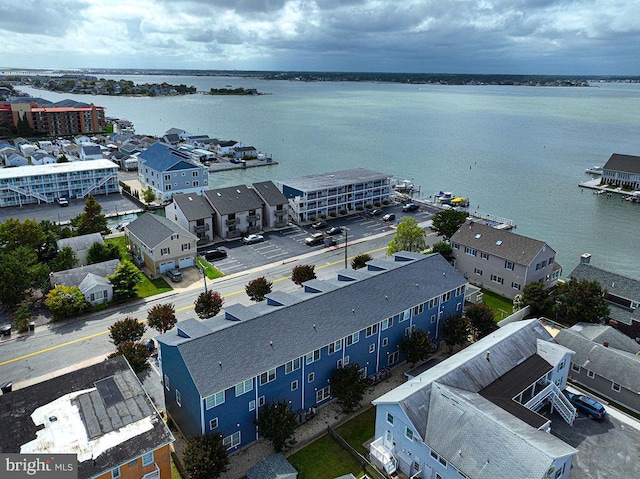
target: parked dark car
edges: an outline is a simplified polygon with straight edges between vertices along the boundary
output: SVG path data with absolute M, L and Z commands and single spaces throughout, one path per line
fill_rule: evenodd
M 171 269 L 166 272 L 166 276 L 173 282 L 181 282 L 183 278 L 182 273 L 177 269 Z
M 335 235 L 342 233 L 342 227 L 338 226 L 334 226 L 330 228 L 325 232 L 325 233 L 330 236 Z
M 227 251 L 223 249 L 219 248 L 215 248 L 203 252 L 202 255 L 205 259 L 209 261 L 226 258 L 227 256 Z
M 326 221 L 319 221 L 317 222 L 312 224 L 311 226 L 312 228 L 317 230 L 327 228 L 328 225 Z
M 592 419 L 603 419 L 606 415 L 606 410 L 602 404 L 594 399 L 585 395 L 572 393 L 565 390 L 564 394 L 574 406 L 578 410 L 587 415 Z
M 408 203 L 404 205 L 403 204 L 402 211 L 404 212 L 408 212 L 417 211 L 419 208 L 420 207 L 416 204 L 412 203 Z
M 396 218 L 395 214 L 389 213 L 390 214 L 385 214 L 382 219 L 386 222 L 390 221 L 394 221 Z

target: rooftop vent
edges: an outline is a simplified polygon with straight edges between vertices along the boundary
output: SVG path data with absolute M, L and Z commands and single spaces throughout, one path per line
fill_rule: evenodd
M 221 197 L 221 193 L 220 192 L 216 192 L 217 196 L 220 197 Z
M 479 233 L 475 235 L 476 240 L 477 239 L 481 238 L 481 234 Z
M 240 189 L 236 189 L 237 193 L 240 194 L 241 193 Z
M 497 242 L 496 240 L 496 245 L 500 246 L 503 242 L 501 241 L 503 240 L 498 240 Z

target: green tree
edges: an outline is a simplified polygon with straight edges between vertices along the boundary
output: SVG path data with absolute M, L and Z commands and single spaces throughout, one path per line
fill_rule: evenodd
M 478 304 L 473 304 L 466 308 L 464 313 L 469 322 L 473 334 L 474 340 L 479 340 L 498 329 L 497 325 L 494 318 L 494 313 L 490 307 L 483 303 L 476 303 Z
M 27 137 L 33 136 L 33 131 L 28 121 L 25 113 L 21 116 L 19 116 L 16 127 L 17 127 L 17 132 L 18 136 Z
M 247 294 L 252 301 L 259 302 L 265 299 L 267 294 L 271 293 L 273 283 L 269 281 L 268 282 L 264 276 L 263 277 L 259 277 L 251 281 L 245 285 L 245 290 Z
M 369 261 L 373 260 L 373 258 L 370 254 L 364 253 L 362 254 L 356 255 L 351 262 L 351 266 L 353 270 L 360 269 L 366 267 L 366 263 Z
M 44 302 L 46 306 L 51 313 L 54 321 L 57 321 L 79 314 L 87 308 L 87 304 L 84 296 L 77 286 L 70 286 L 58 285 L 47 294 Z
M 142 281 L 142 272 L 134 265 L 128 261 L 124 261 L 118 265 L 113 275 L 106 277 L 113 284 L 113 301 L 120 301 L 137 296 L 137 287 Z
M 419 226 L 417 221 L 414 217 L 404 216 L 397 227 L 396 232 L 392 240 L 388 245 L 386 254 L 391 255 L 399 251 L 409 251 L 416 252 L 424 250 L 426 247 L 425 236 L 426 234 L 424 229 Z
M 570 324 L 575 324 L 579 322 L 598 323 L 603 321 L 609 315 L 609 308 L 605 299 L 606 291 L 603 291 L 598 281 L 591 281 L 584 279 L 579 280 L 572 277 L 569 282 L 559 283 L 557 291 L 555 309 L 560 319 L 565 321 Z
M 25 219 L 22 223 L 19 219 L 9 218 L 0 224 L 0 244 L 7 250 L 13 250 L 21 246 L 24 246 L 38 254 L 45 245 L 47 240 L 47 237 L 41 226 L 37 221 L 30 219 Z
M 57 241 L 61 239 L 73 236 L 73 234 L 69 227 L 62 227 L 56 223 L 48 220 L 41 220 L 40 226 L 45 236 L 45 241 L 38 255 L 40 260 L 48 264 L 53 260 L 58 253 Z
M 399 344 L 399 352 L 405 356 L 408 363 L 414 365 L 429 358 L 434 351 L 435 347 L 435 343 L 431 339 L 428 332 L 418 329 L 414 329 L 409 336 L 403 337 Z
M 304 282 L 317 278 L 314 269 L 315 269 L 315 265 L 297 265 L 292 270 L 291 280 L 300 287 Z
M 31 288 L 42 288 L 48 281 L 49 273 L 49 269 L 46 265 L 39 262 L 35 252 L 25 246 L 21 246 L 11 250 L 0 251 L 0 290 L 0 302 L 10 307 L 19 303 L 26 298 Z
M 545 287 L 545 285 L 541 282 L 536 281 L 528 284 L 524 287 L 522 297 L 522 304 L 525 306 L 529 306 L 529 314 L 536 317 L 544 316 L 553 317 L 553 311 L 554 299 L 551 290 Z
M 201 293 L 195 301 L 195 311 L 199 318 L 204 319 L 212 317 L 216 315 L 220 312 L 224 301 L 220 294 L 216 291 L 209 290 L 209 291 Z
M 451 263 L 453 259 L 452 247 L 450 243 L 446 241 L 441 241 L 433 244 L 430 251 L 432 253 L 438 253 L 442 255 L 447 261 Z
M 361 369 L 358 363 L 354 363 L 335 369 L 332 373 L 330 380 L 331 391 L 344 413 L 349 413 L 359 407 L 361 403 L 369 383 L 367 378 L 362 376 Z
M 98 201 L 90 194 L 85 203 L 83 213 L 82 213 L 71 221 L 76 226 L 78 235 L 83 235 L 93 233 L 101 233 L 108 230 L 106 217 L 101 214 L 102 208 Z
M 74 251 L 70 246 L 64 246 L 56 255 L 51 262 L 51 271 L 60 271 L 67 270 L 73 268 L 78 265 L 78 260 Z
M 69 161 L 65 154 L 61 154 L 57 159 L 56 163 L 68 163 Z
M 148 312 L 148 323 L 149 327 L 157 329 L 162 335 L 174 327 L 177 321 L 173 304 L 169 303 L 159 304 L 152 307 Z
M 183 461 L 185 469 L 190 479 L 216 479 L 228 470 L 229 461 L 227 453 L 227 447 L 223 442 L 223 438 L 222 434 L 207 434 L 191 438 L 188 442 L 183 453 Z
M 456 345 L 465 345 L 470 334 L 470 324 L 467 318 L 459 315 L 448 317 L 441 327 L 442 338 L 448 347 L 448 352 L 451 353 Z
M 143 190 L 142 196 L 145 203 L 148 204 L 152 203 L 156 198 L 154 193 L 151 187 L 146 188 L 148 189 Z
M 433 215 L 432 220 L 432 229 L 440 236 L 449 241 L 456 231 L 465 223 L 467 216 L 465 212 L 452 209 L 446 209 L 448 210 L 443 210 Z
M 272 442 L 275 451 L 280 453 L 284 448 L 292 446 L 295 442 L 293 434 L 298 424 L 297 417 L 295 413 L 288 402 L 281 400 L 277 402 L 270 402 L 264 405 L 259 411 L 258 418 L 255 423 L 261 436 Z
M 144 334 L 146 328 L 145 325 L 132 317 L 128 316 L 123 319 L 115 322 L 109 327 L 111 341 L 117 346 L 127 342 L 138 342 Z
M 121 259 L 121 253 L 117 244 L 111 243 L 104 244 L 99 242 L 94 242 L 89 248 L 87 255 L 87 264 L 93 264 L 116 259 Z
M 149 352 L 145 344 L 137 342 L 132 342 L 128 341 L 117 345 L 116 352 L 109 354 L 108 359 L 122 355 L 126 358 L 134 372 L 139 373 L 150 367 L 149 366 L 148 360 Z

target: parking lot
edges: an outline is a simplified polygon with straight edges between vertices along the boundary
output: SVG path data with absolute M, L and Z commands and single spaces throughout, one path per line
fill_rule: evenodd
M 608 415 L 601 421 L 590 419 L 580 412 L 572 427 L 568 424 L 557 414 L 544 414 L 552 419 L 551 433 L 573 447 L 579 450 L 578 455 L 574 458 L 571 477 L 578 479 L 599 479 L 636 478 L 640 477 L 640 454 L 638 448 L 640 444 L 640 423 L 617 411 L 610 406 L 606 406 Z

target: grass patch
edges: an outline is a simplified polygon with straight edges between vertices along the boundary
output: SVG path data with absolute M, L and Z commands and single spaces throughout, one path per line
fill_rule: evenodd
M 345 439 L 354 449 L 364 455 L 369 451 L 362 444 L 374 437 L 375 431 L 375 426 L 376 408 L 373 406 L 336 429 L 339 435 Z
M 183 479 L 178 470 L 173 460 L 171 460 L 171 479 Z
M 211 280 L 225 276 L 224 274 L 211 265 L 211 264 L 202 258 L 198 256 L 197 259 L 197 266 L 202 270 L 204 269 L 207 278 Z
M 104 238 L 104 244 L 116 244 L 120 250 L 121 256 L 124 260 L 130 261 L 131 259 L 128 248 L 127 249 L 126 237 L 124 235 L 120 236 L 107 238 Z
M 513 310 L 513 302 L 509 299 L 492 292 L 483 289 L 483 302 L 493 310 L 495 322 L 499 321 L 512 314 Z
M 299 472 L 298 479 L 325 479 L 329 477 L 337 477 L 358 471 L 357 477 L 362 471 L 362 465 L 349 453 L 344 449 L 332 438 L 327 434 L 316 441 L 287 458 L 291 463 Z

